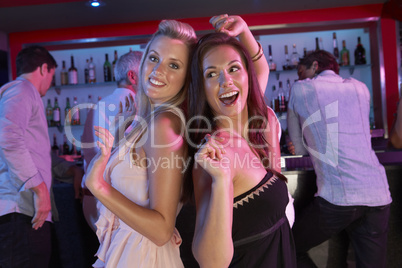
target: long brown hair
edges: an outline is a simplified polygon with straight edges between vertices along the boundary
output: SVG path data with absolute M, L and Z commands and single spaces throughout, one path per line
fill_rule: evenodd
M 248 131 L 247 137 L 249 144 L 253 145 L 255 151 L 267 170 L 275 174 L 282 179 L 287 180 L 284 176 L 270 169 L 268 161 L 268 148 L 264 133 L 268 124 L 268 110 L 262 94 L 251 57 L 245 47 L 235 38 L 223 33 L 212 33 L 204 36 L 199 40 L 191 62 L 191 79 L 188 97 L 188 126 L 192 131 L 188 132 L 189 154 L 192 164 L 194 163 L 194 155 L 198 149 L 194 145 L 199 144 L 206 134 L 213 134 L 207 129 L 217 130 L 217 126 L 212 109 L 208 104 L 205 92 L 203 72 L 202 69 L 202 62 L 206 53 L 217 46 L 228 45 L 234 48 L 241 56 L 246 68 L 249 79 L 249 87 L 247 99 L 247 109 L 249 118 L 256 118 L 248 122 L 248 129 L 254 131 Z M 190 165 L 186 172 L 183 196 L 184 201 L 190 200 L 193 194 L 192 165 Z

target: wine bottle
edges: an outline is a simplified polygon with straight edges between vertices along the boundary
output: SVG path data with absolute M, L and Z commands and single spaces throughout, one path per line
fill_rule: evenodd
M 285 111 L 287 111 L 288 104 L 290 95 L 291 87 L 290 79 L 287 79 L 287 88 L 285 92 Z
M 89 83 L 89 61 L 87 58 L 86 61 L 84 72 L 85 80 L 85 84 Z
M 72 125 L 80 125 L 80 109 L 78 108 L 78 104 L 77 97 L 74 97 L 72 111 Z
M 62 147 L 63 155 L 68 155 L 70 152 L 70 148 L 67 142 L 67 138 L 65 134 L 64 133 L 63 140 L 63 145 Z
M 320 50 L 326 50 L 324 48 L 322 36 L 321 38 L 320 36 L 319 40 L 319 44 Z
M 285 112 L 286 109 L 285 104 L 285 93 L 282 85 L 282 81 L 279 81 L 278 99 L 279 105 L 279 112 Z
M 49 127 L 53 125 L 52 118 L 53 120 L 53 107 L 51 105 L 51 100 L 49 99 L 48 98 L 46 110 L 46 115 L 47 123 Z
M 274 111 L 274 112 L 278 113 L 279 111 L 279 103 L 278 92 L 276 91 L 276 87 L 274 84 L 272 87 L 272 108 Z
M 273 59 L 271 45 L 268 45 L 268 52 L 269 58 L 268 63 L 270 72 L 271 71 L 276 71 L 276 64 L 274 60 Z
M 78 77 L 77 70 L 74 65 L 74 59 L 72 55 L 71 58 L 71 66 L 68 71 L 68 83 L 72 85 L 78 84 Z
M 88 95 L 88 99 L 87 102 L 88 108 L 85 109 L 85 116 L 87 117 L 91 109 L 94 109 L 95 104 L 96 105 L 93 99 L 92 100 L 92 95 Z
M 307 56 L 307 49 L 305 46 L 303 49 L 303 58 L 301 59 L 305 59 Z
M 114 59 L 112 63 L 112 73 L 113 81 L 117 81 L 115 79 L 115 66 L 118 59 L 118 54 L 116 49 L 114 52 Z
M 339 51 L 337 39 L 336 34 L 336 32 L 333 32 L 333 54 L 339 64 Z
M 59 155 L 59 147 L 57 143 L 57 138 L 55 133 L 54 132 L 53 139 L 53 146 L 51 148 L 53 152 L 57 155 Z
M 72 147 L 70 153 L 70 155 L 72 155 L 76 156 L 77 155 L 77 151 L 75 143 L 75 139 L 73 139 L 72 143 Z
M 285 60 L 283 64 L 283 70 L 289 70 L 291 68 L 290 65 L 290 61 L 288 53 L 288 46 L 286 45 L 284 46 L 285 52 Z
M 315 51 L 320 50 L 319 42 L 319 38 L 317 36 L 315 39 L 316 45 L 316 46 L 315 50 L 317 50 Z
M 60 73 L 61 81 L 61 85 L 68 85 L 69 81 L 69 77 L 68 72 L 66 68 L 65 61 L 62 61 L 62 69 Z
M 91 106 L 95 104 L 92 98 L 92 95 L 88 95 L 88 104 L 92 105 Z
M 108 59 L 108 55 L 106 52 L 105 57 L 105 61 L 103 66 L 104 72 L 104 80 L 105 82 L 109 82 L 112 81 L 112 73 L 111 69 L 112 67 Z
M 361 40 L 360 35 L 357 40 L 357 46 L 354 52 L 355 60 L 355 65 L 360 65 L 368 63 L 366 61 L 365 54 L 365 50 L 361 43 Z
M 96 83 L 96 70 L 94 62 L 93 64 L 93 59 L 94 58 L 90 57 L 89 66 L 88 65 L 89 71 L 88 70 L 89 79 L 89 83 Z
M 349 51 L 346 47 L 346 42 L 344 39 L 342 42 L 342 50 L 340 52 L 340 61 L 341 59 L 340 65 L 342 66 L 346 66 L 350 65 L 350 62 Z
M 65 126 L 70 125 L 71 125 L 72 121 L 71 113 L 69 113 L 71 109 L 71 107 L 69 97 L 67 97 L 66 100 L 65 115 L 65 119 L 64 124 Z
M 290 65 L 291 69 L 296 69 L 299 62 L 300 56 L 297 52 L 296 45 L 297 44 L 293 44 L 293 51 L 290 57 Z
M 53 110 L 53 126 L 57 126 L 57 127 L 61 125 L 60 114 L 60 108 L 58 104 L 58 100 L 56 96 L 55 98 Z

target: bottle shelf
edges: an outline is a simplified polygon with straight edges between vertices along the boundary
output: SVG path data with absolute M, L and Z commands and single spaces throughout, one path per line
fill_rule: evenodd
M 88 88 L 97 88 L 102 87 L 117 86 L 116 81 L 111 81 L 113 82 L 105 82 L 80 84 L 68 85 L 57 85 L 50 88 L 51 89 L 55 89 L 59 96 L 61 91 L 63 89 L 69 89 Z
M 49 129 L 56 129 L 61 133 L 65 132 L 64 131 L 65 125 L 62 125 L 58 126 L 48 126 Z M 68 127 L 79 128 L 83 128 L 84 126 L 84 124 L 79 124 L 81 125 L 67 125 Z

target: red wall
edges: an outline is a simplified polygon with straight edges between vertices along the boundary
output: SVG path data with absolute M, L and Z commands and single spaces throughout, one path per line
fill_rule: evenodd
M 392 126 L 393 116 L 396 110 L 396 102 L 398 98 L 398 78 L 396 58 L 397 58 L 396 38 L 396 24 L 394 19 L 384 17 L 382 4 L 375 4 L 359 6 L 287 12 L 275 13 L 263 13 L 242 15 L 249 26 L 304 23 L 317 22 L 338 21 L 356 19 L 378 18 L 382 16 L 381 25 L 382 44 L 384 53 L 384 60 L 388 126 Z M 9 38 L 11 64 L 13 79 L 16 76 L 15 63 L 16 56 L 24 44 L 31 43 L 38 43 L 79 39 L 143 35 L 151 35 L 157 28 L 159 21 L 148 21 L 146 22 L 96 26 L 47 30 L 28 32 L 10 33 Z M 180 20 L 188 23 L 193 26 L 196 31 L 211 30 L 211 26 L 209 23 L 209 18 L 192 18 Z

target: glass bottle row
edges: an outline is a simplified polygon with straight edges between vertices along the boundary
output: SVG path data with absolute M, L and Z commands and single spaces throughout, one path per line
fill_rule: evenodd
M 293 49 L 291 54 L 289 56 L 288 46 L 284 44 L 284 60 L 280 66 L 282 67 L 282 70 L 292 70 L 296 69 L 300 61 L 307 56 L 308 52 L 306 47 L 304 47 L 303 52 L 303 57 L 301 57 L 296 48 L 296 44 L 293 44 Z M 333 36 L 333 44 L 332 51 L 330 51 L 335 57 L 340 66 L 347 66 L 351 65 L 350 60 L 350 55 L 349 51 L 346 46 L 346 40 L 342 40 L 342 49 L 339 51 L 336 34 L 334 31 Z M 361 38 L 357 36 L 357 45 L 354 51 L 355 65 L 360 65 L 367 64 L 366 58 L 366 54 L 365 49 L 361 43 Z M 275 61 L 272 52 L 272 48 L 270 44 L 268 46 L 268 63 L 270 71 L 277 71 L 277 67 L 278 65 Z M 317 50 L 323 49 L 322 38 L 315 37 L 315 43 L 316 45 L 314 50 L 310 50 L 310 52 Z
M 63 59 L 62 64 L 62 68 L 60 72 L 60 85 L 74 85 L 78 84 L 78 71 L 74 64 L 74 57 L 72 54 L 70 58 L 71 62 L 68 71 L 66 67 L 66 63 Z M 108 53 L 105 54 L 105 60 L 103 66 L 103 76 L 104 82 L 108 82 L 115 81 L 114 70 L 115 65 L 118 59 L 117 49 L 114 52 L 114 59 L 112 63 L 110 63 Z M 97 82 L 96 77 L 97 69 L 92 57 L 88 58 L 90 59 L 86 59 L 86 62 L 83 74 L 85 78 L 85 84 L 92 84 Z

